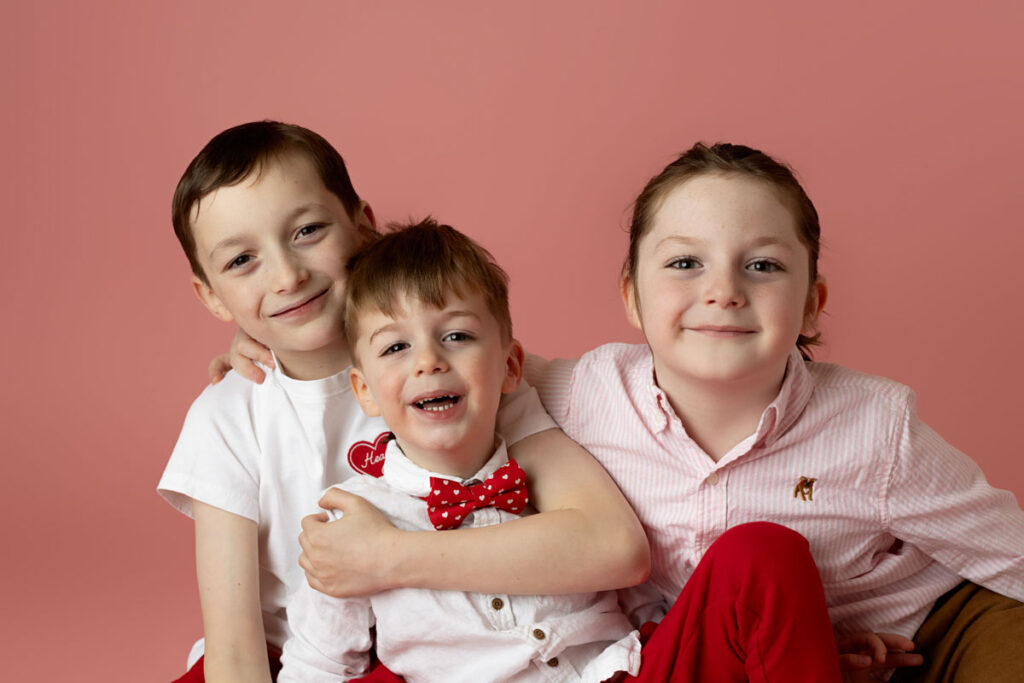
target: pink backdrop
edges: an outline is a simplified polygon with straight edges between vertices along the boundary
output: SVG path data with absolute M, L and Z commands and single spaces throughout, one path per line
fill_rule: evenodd
M 204 383 L 206 361 L 226 345 L 230 332 L 197 305 L 168 219 L 171 189 L 190 158 L 217 130 L 264 116 L 302 123 L 323 134 L 345 153 L 359 190 L 386 220 L 432 213 L 479 238 L 511 272 L 517 335 L 536 353 L 571 356 L 603 341 L 638 339 L 623 321 L 616 289 L 628 204 L 648 176 L 697 139 L 746 141 L 794 163 L 824 217 L 824 270 L 831 287 L 823 358 L 902 380 L 918 390 L 922 415 L 957 446 L 975 456 L 994 483 L 1024 497 L 1024 460 L 1012 436 L 1020 419 L 1024 193 L 1019 188 L 1024 155 L 1021 11 L 1016 0 L 981 3 L 968 13 L 960 2 L 721 2 L 397 2 L 228 3 L 6 2 L 0 38 L 4 49 L 3 271 L 1 511 L 5 519 L 0 567 L 5 617 L 0 625 L 8 680 L 111 680 L 96 674 L 104 660 L 115 661 L 113 680 L 165 680 L 176 674 L 199 627 L 190 525 L 153 491 L 187 407 Z

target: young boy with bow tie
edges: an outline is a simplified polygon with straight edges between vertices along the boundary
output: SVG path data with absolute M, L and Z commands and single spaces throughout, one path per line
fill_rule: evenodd
M 791 661 L 810 648 L 823 652 L 824 668 L 806 663 L 798 681 L 838 681 L 838 666 L 817 572 L 801 536 L 770 524 L 753 524 L 730 531 L 712 546 L 676 604 L 659 625 L 644 625 L 645 643 L 620 609 L 615 592 L 550 595 L 515 595 L 400 588 L 362 598 L 334 598 L 303 584 L 288 602 L 291 635 L 285 644 L 279 682 L 351 680 L 370 671 L 371 648 L 386 668 L 408 681 L 641 681 L 696 680 L 729 659 L 743 659 L 739 667 L 763 673 L 771 656 Z M 456 230 L 429 220 L 380 236 L 349 262 L 343 326 L 355 361 L 349 375 L 353 392 L 366 415 L 383 417 L 392 433 L 380 478 L 362 475 L 337 486 L 370 501 L 400 530 L 421 531 L 484 527 L 531 514 L 525 473 L 509 456 L 495 428 L 500 395 L 516 390 L 523 373 L 524 351 L 512 335 L 506 276 L 486 251 Z M 776 653 L 764 653 L 758 644 L 763 636 L 771 638 Z M 376 668 L 371 679 L 380 682 L 387 673 Z M 818 600 L 789 599 L 809 594 Z M 729 601 L 707 602 L 727 594 Z

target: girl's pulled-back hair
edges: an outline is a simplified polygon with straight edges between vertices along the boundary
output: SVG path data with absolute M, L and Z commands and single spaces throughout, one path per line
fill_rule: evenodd
M 746 146 L 727 143 L 717 143 L 710 146 L 698 142 L 650 180 L 635 201 L 630 226 L 629 248 L 622 272 L 635 289 L 639 242 L 650 230 L 656 213 L 669 193 L 674 189 L 689 180 L 702 175 L 742 175 L 760 180 L 773 187 L 793 214 L 799 239 L 808 248 L 810 284 L 813 288 L 818 280 L 817 266 L 820 249 L 820 227 L 818 214 L 813 204 L 789 167 L 758 150 Z M 799 335 L 797 346 L 805 358 L 810 359 L 810 346 L 820 343 L 820 333 L 812 336 Z
M 495 262 L 490 253 L 465 235 L 428 217 L 416 224 L 389 224 L 389 231 L 368 242 L 349 262 L 344 315 L 344 331 L 350 343 L 354 344 L 359 313 L 363 308 L 371 307 L 389 316 L 395 315 L 399 296 L 408 295 L 439 308 L 444 307 L 447 297 L 453 292 L 461 296 L 472 293 L 481 295 L 507 341 L 513 336 L 508 300 L 508 276 Z

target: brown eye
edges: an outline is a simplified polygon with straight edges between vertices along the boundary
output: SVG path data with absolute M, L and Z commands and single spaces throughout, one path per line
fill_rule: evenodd
M 244 254 L 237 257 L 228 263 L 225 270 L 229 270 L 239 268 L 247 264 L 252 260 L 252 255 Z
M 667 265 L 668 268 L 680 270 L 691 270 L 699 267 L 700 263 L 696 259 L 689 257 L 684 257 L 672 260 Z

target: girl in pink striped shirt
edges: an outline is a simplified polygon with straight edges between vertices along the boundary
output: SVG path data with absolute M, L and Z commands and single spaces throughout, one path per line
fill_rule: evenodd
M 820 230 L 817 211 L 789 169 L 761 152 L 742 146 L 697 144 L 650 181 L 635 203 L 621 291 L 629 320 L 645 334 L 646 346 L 605 345 L 577 360 L 535 364 L 528 376 L 556 422 L 603 463 L 635 508 L 652 542 L 652 586 L 669 602 L 679 592 L 706 548 L 725 530 L 748 521 L 767 520 L 793 528 L 807 538 L 822 577 L 834 626 L 840 636 L 873 629 L 915 638 L 926 665 L 897 671 L 900 680 L 953 681 L 1024 681 L 1024 659 L 1016 652 L 1024 638 L 1024 515 L 1010 493 L 990 488 L 976 464 L 947 444 L 916 417 L 912 392 L 896 383 L 837 366 L 809 361 L 809 347 L 818 341 L 816 322 L 828 292 L 817 271 Z M 898 651 L 910 645 L 895 635 L 878 635 L 862 653 L 856 642 L 841 640 L 844 667 L 859 674 L 916 661 Z

